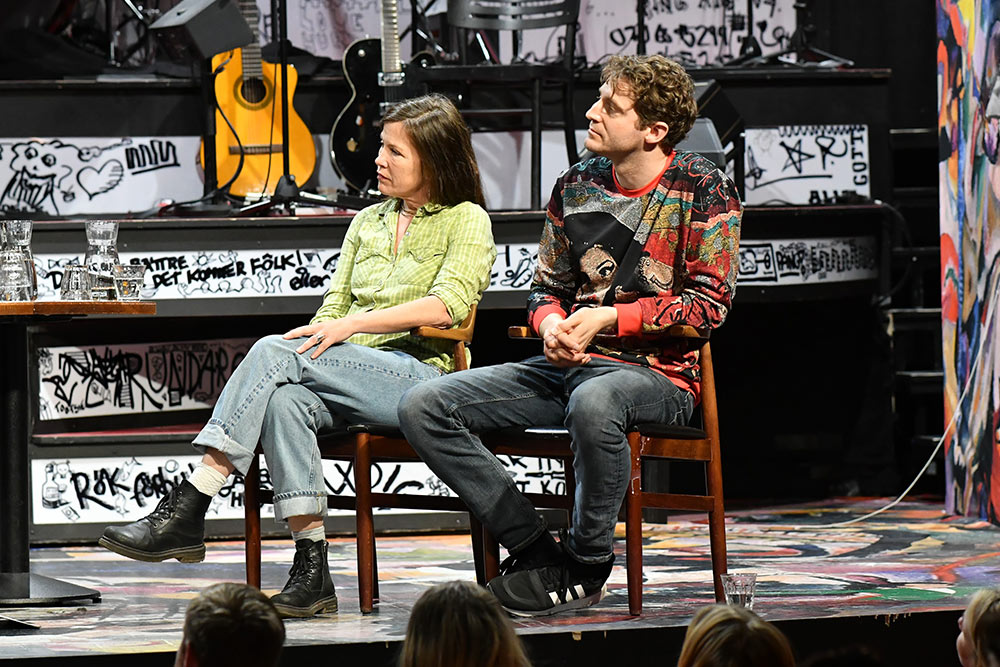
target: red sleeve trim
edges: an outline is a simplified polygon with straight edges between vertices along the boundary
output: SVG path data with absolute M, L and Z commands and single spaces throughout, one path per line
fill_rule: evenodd
M 530 324 L 535 333 L 539 333 L 538 327 L 543 319 L 552 313 L 556 313 L 565 318 L 567 313 L 560 307 L 556 305 L 544 305 L 535 310 L 531 317 Z
M 642 332 L 642 312 L 640 302 L 632 302 L 634 303 L 614 304 L 618 317 L 617 325 L 619 336 L 629 336 L 640 335 Z

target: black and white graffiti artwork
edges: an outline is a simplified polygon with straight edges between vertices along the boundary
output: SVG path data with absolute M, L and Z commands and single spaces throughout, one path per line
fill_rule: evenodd
M 747 128 L 745 163 L 746 185 L 746 203 L 750 205 L 763 205 L 780 203 L 810 205 L 846 203 L 870 196 L 869 132 L 866 125 L 815 125 L 811 126 L 785 126 L 769 128 Z
M 202 186 L 193 158 L 199 146 L 197 137 L 22 139 L 0 139 L 0 183 L 4 184 L 0 202 L 0 212 L 8 214 L 41 214 L 53 216 L 82 213 L 123 212 L 151 208 L 163 197 L 183 198 L 199 194 Z M 183 153 L 193 156 L 187 165 L 183 165 L 180 157 Z
M 37 351 L 39 387 L 38 419 L 42 421 L 123 414 L 137 414 L 187 410 L 210 409 L 228 378 L 254 342 L 253 338 L 240 338 L 146 344 L 40 347 Z
M 193 454 L 189 456 L 141 456 L 57 459 L 36 459 L 32 461 L 33 519 L 35 524 L 101 523 L 137 520 L 146 515 L 161 499 L 190 475 L 200 458 Z M 454 495 L 423 463 L 377 462 L 372 468 L 372 491 L 382 493 L 407 493 L 421 495 Z M 519 489 L 525 492 L 551 494 L 565 492 L 565 481 L 562 463 L 556 460 L 521 457 L 500 457 Z M 243 517 L 244 497 L 244 479 L 235 472 L 213 500 L 207 515 L 209 519 L 239 519 Z M 324 483 L 327 493 L 333 495 L 354 495 L 353 470 L 349 464 L 324 460 Z M 262 487 L 272 489 L 272 484 L 266 465 L 261 470 Z M 262 516 L 273 516 L 273 506 L 265 505 L 262 509 Z M 377 509 L 376 512 L 406 513 L 406 510 Z

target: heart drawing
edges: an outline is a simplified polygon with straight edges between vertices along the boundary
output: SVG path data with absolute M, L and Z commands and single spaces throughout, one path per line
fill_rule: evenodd
M 121 182 L 124 172 L 123 165 L 117 160 L 111 159 L 98 169 L 87 167 L 80 170 L 77 175 L 77 181 L 82 189 L 88 194 L 91 199 L 114 188 Z

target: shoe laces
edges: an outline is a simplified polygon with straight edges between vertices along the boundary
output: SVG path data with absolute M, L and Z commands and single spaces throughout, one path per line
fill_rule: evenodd
M 568 565 L 570 556 L 566 546 L 568 542 L 568 530 L 562 527 L 559 531 L 559 545 L 562 551 L 562 557 L 559 563 L 545 568 L 538 574 L 543 577 L 543 581 L 547 589 L 553 584 L 553 588 L 557 595 L 561 603 L 565 603 L 567 594 L 570 587 L 570 574 Z
M 292 587 L 301 584 L 308 584 L 307 580 L 309 573 L 309 569 L 306 564 L 306 552 L 297 550 L 294 556 L 292 565 L 289 571 L 289 578 L 283 590 L 287 590 Z
M 178 493 L 178 487 L 174 487 L 167 495 L 162 498 L 152 512 L 144 518 L 153 526 L 157 526 L 171 517 L 176 506 Z
M 525 564 L 524 559 L 510 553 L 499 565 L 499 571 L 500 575 L 507 575 L 533 568 Z M 567 555 L 565 544 L 567 539 L 568 533 L 567 528 L 561 528 L 558 533 L 560 539 L 559 544 L 561 551 L 563 561 Z
M 511 554 L 499 564 L 499 574 L 503 576 L 525 569 L 516 555 Z

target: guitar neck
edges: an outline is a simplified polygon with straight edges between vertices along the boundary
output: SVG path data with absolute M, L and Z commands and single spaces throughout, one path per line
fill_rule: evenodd
M 381 0 L 381 55 L 383 75 L 390 74 L 400 74 L 402 70 L 399 48 L 398 25 L 398 0 Z
M 259 12 L 256 0 L 239 0 L 239 6 L 240 10 L 250 27 L 253 34 L 253 41 L 241 49 L 241 56 L 244 78 L 262 79 L 263 75 L 259 31 Z

